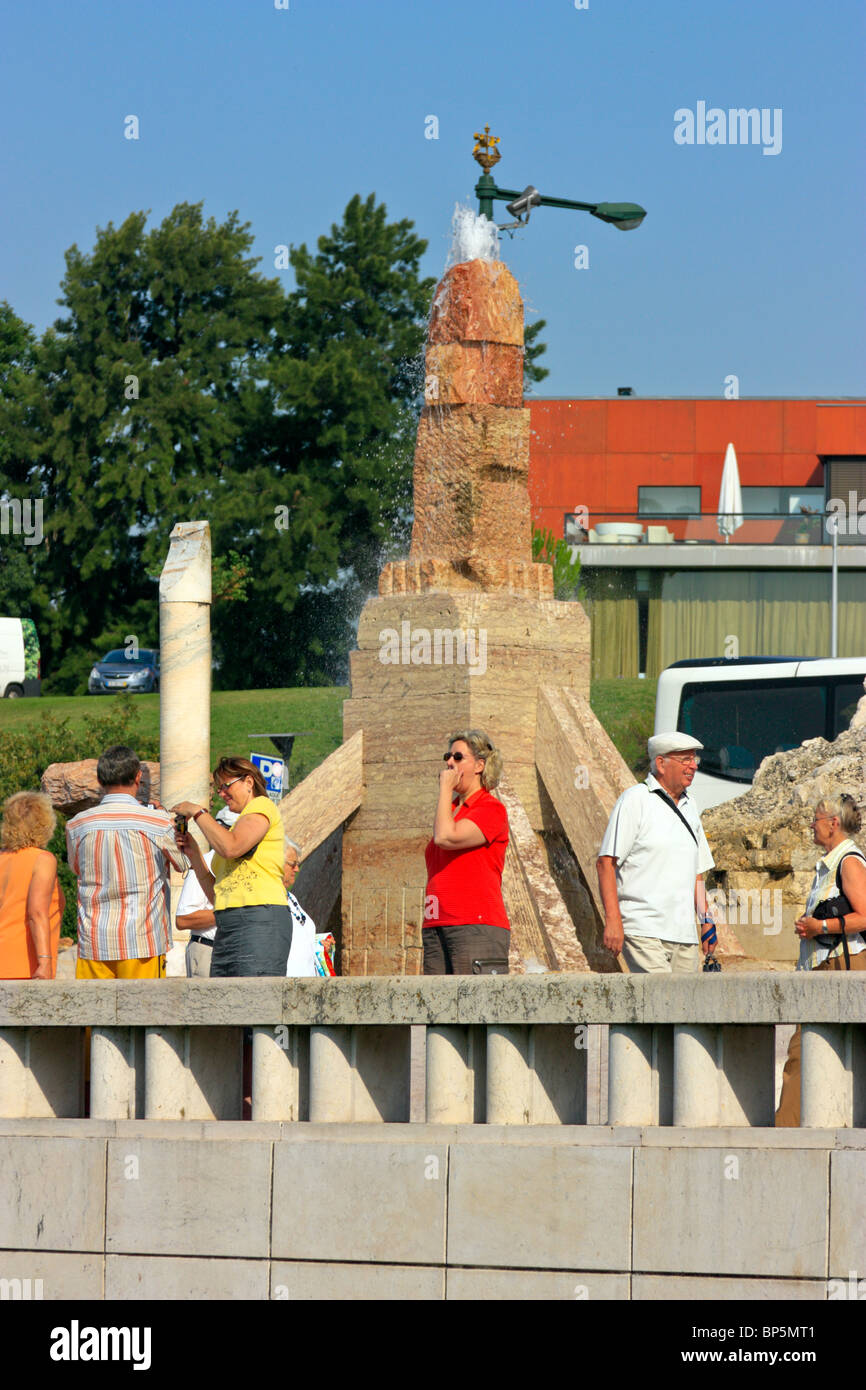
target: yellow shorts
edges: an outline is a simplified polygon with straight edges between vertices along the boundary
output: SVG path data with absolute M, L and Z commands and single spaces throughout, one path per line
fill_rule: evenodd
M 91 960 L 79 958 L 76 963 L 76 979 L 145 979 L 165 977 L 165 954 L 147 958 L 135 958 L 111 961 Z

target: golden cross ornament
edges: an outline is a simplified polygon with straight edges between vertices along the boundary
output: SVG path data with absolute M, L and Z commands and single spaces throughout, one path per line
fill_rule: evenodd
M 476 143 L 473 151 L 473 156 L 486 173 L 500 160 L 501 156 L 495 146 L 499 144 L 499 138 L 489 135 L 490 127 L 486 124 L 483 135 L 477 132 L 473 135 Z

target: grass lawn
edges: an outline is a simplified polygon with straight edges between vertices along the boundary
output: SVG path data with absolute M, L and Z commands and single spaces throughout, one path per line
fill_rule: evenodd
M 350 691 L 345 687 L 311 688 L 216 692 L 212 695 L 211 724 L 211 767 L 220 756 L 230 754 L 248 756 L 250 751 L 275 752 L 268 739 L 251 742 L 249 734 L 275 732 L 302 732 L 310 735 L 296 739 L 290 766 L 292 786 L 319 764 L 342 741 L 342 706 Z M 631 768 L 646 757 L 645 741 L 652 731 L 655 702 L 655 681 L 613 679 L 593 682 L 590 705 Z M 13 732 L 37 725 L 44 716 L 50 723 L 67 717 L 72 728 L 84 729 L 86 716 L 105 714 L 116 696 L 50 697 L 0 702 L 0 729 Z M 134 735 L 159 743 L 159 695 L 137 695 L 132 698 L 135 720 Z
M 211 704 L 211 767 L 225 754 L 248 756 L 251 751 L 275 754 L 274 746 L 266 739 L 250 742 L 249 734 L 296 732 L 310 735 L 296 739 L 290 766 L 292 786 L 321 762 L 342 740 L 342 705 L 349 692 L 345 687 L 223 692 L 214 692 Z M 44 716 L 50 722 L 68 718 L 71 729 L 85 729 L 87 716 L 104 715 L 117 696 L 91 696 L 73 697 L 49 696 L 44 698 L 0 701 L 0 729 L 11 732 L 39 725 Z M 131 700 L 136 722 L 132 734 L 159 744 L 159 695 L 135 695 Z M 94 757 L 101 750 L 93 748 Z
M 625 679 L 615 678 L 592 682 L 590 700 L 592 709 L 632 771 L 644 776 L 649 769 L 646 741 L 653 731 L 655 711 L 656 680 Z

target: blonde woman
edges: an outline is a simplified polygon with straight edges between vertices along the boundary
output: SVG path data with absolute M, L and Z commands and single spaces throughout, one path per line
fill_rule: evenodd
M 253 976 L 285 976 L 292 938 L 292 922 L 283 881 L 284 835 L 280 813 L 268 797 L 261 772 L 247 758 L 222 758 L 214 770 L 214 783 L 227 808 L 238 816 L 230 829 L 221 825 L 207 809 L 185 801 L 172 809 L 194 821 L 215 853 L 209 869 L 196 842 L 190 834 L 178 834 L 177 841 L 186 854 L 207 899 L 213 902 L 216 925 L 210 972 L 210 977 Z
M 439 792 L 432 837 L 425 850 L 428 878 L 423 933 L 424 975 L 471 974 L 476 960 L 499 973 L 508 973 L 510 927 L 502 898 L 501 881 L 509 835 L 508 818 L 504 805 L 491 794 L 502 774 L 502 757 L 482 730 L 468 730 L 452 734 L 439 778 Z
M 795 923 L 795 931 L 800 940 L 798 971 L 866 970 L 866 857 L 851 837 L 861 830 L 861 814 L 853 797 L 846 794 L 836 799 L 824 798 L 816 804 L 811 825 L 813 840 L 823 853 L 817 864 L 804 915 Z M 776 1123 L 780 1127 L 800 1126 L 801 1029 L 797 1028 L 790 1043 Z
M 10 796 L 4 804 L 0 836 L 0 978 L 50 980 L 55 978 L 60 929 L 65 902 L 58 878 L 56 856 L 45 848 L 54 833 L 56 816 L 49 798 L 41 793 L 25 791 Z

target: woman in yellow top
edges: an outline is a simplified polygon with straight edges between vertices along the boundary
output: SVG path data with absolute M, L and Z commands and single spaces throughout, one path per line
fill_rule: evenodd
M 26 791 L 13 794 L 4 804 L 0 829 L 0 979 L 54 979 L 64 901 L 58 878 L 56 857 L 45 848 L 52 836 L 56 823 L 56 815 L 49 798 L 41 793 Z
M 292 935 L 292 924 L 283 883 L 284 833 L 281 818 L 275 804 L 268 798 L 262 774 L 246 758 L 222 758 L 213 772 L 215 785 L 228 809 L 239 814 L 231 829 L 220 824 L 205 808 L 183 801 L 172 810 L 195 821 L 214 852 L 211 872 L 205 863 L 200 848 L 190 833 L 176 837 L 209 900 L 213 902 L 217 928 L 212 954 L 210 976 L 285 976 Z

